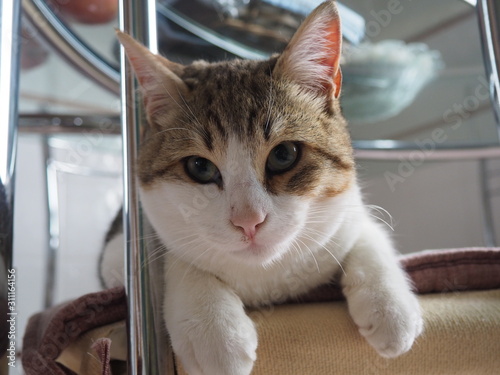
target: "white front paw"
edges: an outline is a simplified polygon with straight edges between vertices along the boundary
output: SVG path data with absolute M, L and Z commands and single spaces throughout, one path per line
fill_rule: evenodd
M 388 358 L 396 357 L 410 350 L 415 340 L 423 332 L 423 321 L 418 300 L 415 295 L 406 289 L 393 288 L 377 288 L 371 286 L 367 288 L 361 288 L 348 294 L 349 311 L 360 332 L 381 356 Z
M 174 350 L 181 360 L 186 371 L 191 375 L 247 375 L 251 373 L 256 356 L 257 340 L 257 334 L 253 322 L 243 311 L 239 312 L 234 311 L 230 314 L 219 312 L 214 316 L 203 319 L 190 318 L 178 323 L 175 327 L 169 328 Z

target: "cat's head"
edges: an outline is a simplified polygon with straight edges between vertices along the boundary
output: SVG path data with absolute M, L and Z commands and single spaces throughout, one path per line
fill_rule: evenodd
M 142 88 L 147 117 L 137 169 L 142 201 L 149 219 L 169 249 L 190 262 L 201 265 L 227 260 L 258 264 L 266 264 L 289 252 L 317 246 L 328 239 L 340 222 L 340 203 L 355 185 L 355 173 L 350 138 L 338 103 L 341 81 L 339 62 L 341 47 L 340 21 L 334 2 L 326 2 L 316 9 L 305 21 L 282 54 L 265 61 L 232 60 L 218 63 L 196 62 L 187 66 L 180 65 L 151 53 L 127 35 L 118 34 Z

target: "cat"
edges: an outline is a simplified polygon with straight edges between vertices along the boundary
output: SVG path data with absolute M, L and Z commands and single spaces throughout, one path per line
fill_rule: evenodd
M 255 326 L 244 310 L 296 297 L 320 285 L 339 279 L 353 320 L 370 345 L 383 357 L 395 357 L 409 350 L 424 327 L 419 304 L 404 273 L 400 268 L 394 247 L 386 231 L 372 216 L 363 202 L 357 179 L 349 132 L 339 104 L 342 77 L 339 64 L 342 40 L 339 16 L 334 1 L 327 1 L 318 6 L 305 20 L 282 53 L 263 61 L 236 60 L 211 63 L 199 60 L 185 67 L 154 54 L 124 33 L 116 32 L 142 88 L 146 117 L 138 164 L 136 168 L 143 208 L 162 244 L 156 258 L 164 259 L 164 318 L 174 351 L 190 375 L 250 375 L 256 357 L 257 337 Z M 115 221 L 115 236 L 110 238 L 102 258 L 101 271 L 107 287 L 114 283 L 110 270 L 123 269 L 123 238 Z M 301 275 L 299 283 L 289 275 Z

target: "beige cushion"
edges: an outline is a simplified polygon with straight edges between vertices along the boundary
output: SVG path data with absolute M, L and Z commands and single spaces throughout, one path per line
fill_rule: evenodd
M 419 297 L 424 312 L 425 332 L 416 342 L 411 351 L 396 359 L 384 359 L 375 352 L 358 332 L 347 311 L 346 302 L 338 302 L 279 306 L 268 311 L 251 313 L 258 327 L 259 345 L 253 375 L 281 374 L 286 375 L 325 375 L 329 374 L 380 375 L 384 374 L 419 375 L 487 375 L 500 374 L 500 290 L 485 291 L 426 295 Z M 183 370 L 179 368 L 179 374 L 186 375 Z

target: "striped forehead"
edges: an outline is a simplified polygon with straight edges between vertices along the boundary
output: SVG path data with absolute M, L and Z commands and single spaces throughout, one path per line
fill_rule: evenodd
M 191 72 L 188 68 L 183 79 L 191 90 L 191 94 L 186 104 L 196 111 L 196 117 L 201 120 L 197 124 L 204 127 L 202 133 L 206 133 L 204 141 L 208 149 L 213 149 L 215 140 L 227 144 L 228 138 L 235 137 L 243 142 L 269 138 L 270 126 L 269 122 L 273 99 L 272 80 L 270 75 L 272 68 L 269 62 L 259 63 L 252 61 L 237 61 L 212 65 L 202 70 L 193 69 Z

